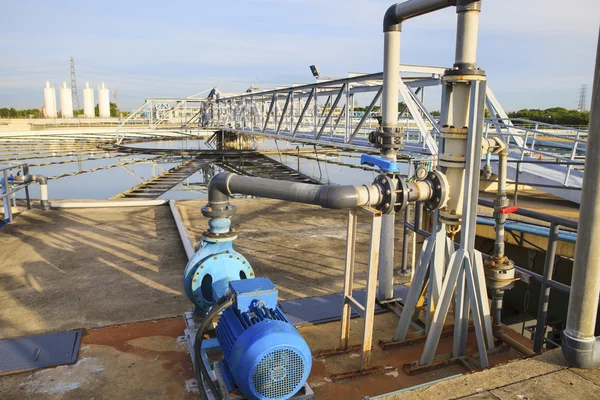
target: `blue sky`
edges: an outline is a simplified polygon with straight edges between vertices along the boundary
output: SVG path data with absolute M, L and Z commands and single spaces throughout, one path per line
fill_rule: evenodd
M 377 0 L 337 0 L 155 1 L 111 1 L 62 0 L 53 2 L 39 1 L 4 1 L 0 12 L 0 107 L 33 108 L 42 106 L 44 82 L 49 79 L 56 88 L 65 80 L 70 83 L 69 56 L 75 57 L 79 92 L 87 81 L 96 88 L 103 80 L 110 89 L 117 89 L 121 109 L 131 109 L 141 104 L 146 97 L 187 96 L 216 85 L 223 91 L 243 91 L 250 85 L 265 87 L 312 81 L 309 64 L 317 64 L 324 76 L 346 76 L 348 72 L 379 72 L 382 68 L 382 15 L 392 2 Z M 591 85 L 600 17 L 600 2 L 596 0 L 483 0 L 480 29 L 478 65 L 487 70 L 490 87 L 507 110 L 561 106 L 576 109 L 581 83 Z M 406 22 L 403 27 L 401 57 L 402 63 L 449 66 L 453 63 L 456 16 L 452 8 Z M 425 99 L 429 109 L 439 109 L 439 96 L 431 91 Z

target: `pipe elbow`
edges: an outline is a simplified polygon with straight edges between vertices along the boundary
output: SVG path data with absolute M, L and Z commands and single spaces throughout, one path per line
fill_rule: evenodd
M 384 15 L 383 22 L 383 32 L 396 31 L 401 31 L 401 21 L 398 20 L 396 13 L 396 9 L 399 3 L 393 5 L 389 7 Z
M 563 332 L 561 347 L 563 356 L 569 365 L 577 368 L 588 369 L 600 366 L 600 341 L 596 338 L 582 339 L 570 334 L 568 329 Z
M 233 174 L 229 173 L 219 173 L 212 178 L 209 183 L 208 190 L 208 198 L 209 204 L 217 204 L 221 203 L 228 202 L 230 193 L 228 187 L 228 183 Z
M 321 186 L 317 193 L 317 200 L 318 204 L 325 208 L 336 209 L 349 209 L 359 207 L 358 195 L 358 191 L 355 186 L 347 185 L 342 186 L 330 185 L 325 186 Z
M 33 175 L 31 180 L 41 185 L 47 185 L 47 182 L 48 180 L 46 176 L 38 175 Z

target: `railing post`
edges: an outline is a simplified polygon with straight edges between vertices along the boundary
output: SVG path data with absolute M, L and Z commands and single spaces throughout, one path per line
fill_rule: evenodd
M 5 169 L 3 172 L 2 190 L 3 198 L 3 202 L 5 218 L 5 221 L 8 221 L 8 223 L 12 223 L 12 213 L 9 196 L 7 195 L 8 191 L 8 171 Z
M 543 276 L 538 307 L 537 320 L 533 349 L 537 353 L 542 351 L 544 339 L 547 314 L 551 287 L 547 285 L 548 281 L 552 280 L 557 243 L 560 226 L 554 222 L 551 225 L 544 267 Z
M 513 205 L 517 207 L 518 201 L 518 192 L 520 173 L 520 167 L 521 163 L 517 161 L 516 166 L 515 175 L 515 185 L 513 201 Z

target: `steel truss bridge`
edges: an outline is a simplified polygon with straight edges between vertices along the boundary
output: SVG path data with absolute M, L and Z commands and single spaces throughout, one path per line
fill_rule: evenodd
M 126 118 L 117 130 L 125 131 L 128 123 L 141 115 L 148 120 L 150 129 L 189 129 L 223 130 L 246 135 L 256 135 L 301 143 L 350 150 L 373 151 L 367 135 L 379 126 L 378 111 L 382 92 L 383 73 L 365 74 L 351 72 L 347 78 L 325 78 L 309 84 L 299 84 L 262 90 L 251 89 L 241 94 L 225 94 L 214 88 L 207 97 L 192 96 L 187 98 L 161 99 L 149 99 Z M 486 96 L 486 107 L 489 113 L 484 131 L 485 136 L 499 136 L 510 145 L 509 178 L 517 184 L 532 186 L 542 191 L 576 203 L 580 202 L 583 174 L 582 167 L 586 149 L 587 131 L 579 129 L 510 118 L 488 85 Z M 404 153 L 435 159 L 438 153 L 438 138 L 440 131 L 438 120 L 424 105 L 423 95 L 426 88 L 439 86 L 445 68 L 432 66 L 402 65 L 398 90 L 405 106 L 398 114 L 399 125 L 404 127 L 405 139 Z M 355 111 L 357 100 L 367 105 L 366 111 Z M 497 164 L 492 158 L 482 162 L 482 167 L 487 161 L 496 173 Z

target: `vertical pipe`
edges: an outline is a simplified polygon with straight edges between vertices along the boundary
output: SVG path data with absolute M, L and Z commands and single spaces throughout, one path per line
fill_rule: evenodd
M 384 130 L 389 129 L 395 129 L 397 124 L 398 116 L 398 100 L 399 98 L 398 91 L 400 75 L 400 31 L 388 31 L 384 33 L 384 55 L 383 78 L 382 109 L 382 127 Z M 393 156 L 395 160 L 395 152 Z
M 495 213 L 496 221 L 496 237 L 494 247 L 494 255 L 499 259 L 503 257 L 505 252 L 505 243 L 504 236 L 506 216 L 500 213 L 500 209 L 508 205 L 506 193 L 507 167 L 508 151 L 502 151 L 499 155 L 498 180 L 496 207 Z
M 538 307 L 537 319 L 533 349 L 537 353 L 541 352 L 543 347 L 543 341 L 545 333 L 546 320 L 551 287 L 547 285 L 548 281 L 552 280 L 553 274 L 554 263 L 556 255 L 557 242 L 559 231 L 559 225 L 555 223 L 552 223 L 550 230 L 543 274 L 543 280 L 541 284 L 541 289 Z
M 600 140 L 600 41 L 599 39 L 596 61 L 590 118 L 590 125 L 586 153 L 579 222 L 571 285 L 573 289 L 570 294 L 566 329 L 563 334 L 563 354 L 571 365 L 581 368 L 591 368 L 600 365 L 600 342 L 594 337 L 600 292 L 600 228 L 600 185 L 598 172 L 600 170 Z
M 457 5 L 457 31 L 455 61 L 455 66 L 459 67 L 474 68 L 476 64 L 476 57 L 478 33 L 479 18 L 481 3 L 478 1 L 466 1 L 462 0 Z
M 382 104 L 382 128 L 384 131 L 389 130 L 393 131 L 396 127 L 398 118 L 398 97 L 400 58 L 400 31 L 386 31 L 384 34 L 384 58 Z M 393 298 L 394 241 L 395 227 L 395 214 L 385 214 L 382 219 L 381 244 L 379 256 L 379 280 L 378 299 L 382 300 Z M 396 161 L 396 152 L 393 150 L 382 151 L 383 156 L 391 161 Z
M 402 251 L 401 270 L 401 274 L 406 274 L 408 271 L 407 264 L 408 266 L 408 248 L 409 234 L 409 230 L 407 226 L 409 218 L 410 212 L 410 204 L 408 204 L 405 209 L 404 221 L 403 226 L 403 236 Z

